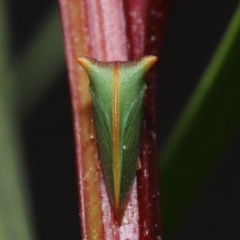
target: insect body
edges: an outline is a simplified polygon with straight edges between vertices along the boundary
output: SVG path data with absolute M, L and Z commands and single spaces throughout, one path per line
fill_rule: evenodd
M 86 57 L 77 58 L 77 60 L 87 72 L 90 82 L 89 90 L 92 96 L 94 115 L 94 119 L 96 127 L 101 166 L 110 202 L 117 219 L 121 222 L 137 169 L 138 158 L 140 146 L 141 130 L 143 111 L 143 100 L 146 88 L 146 84 L 144 78 L 147 71 L 158 59 L 154 56 L 146 56 L 137 61 L 125 62 L 100 62 L 94 59 Z

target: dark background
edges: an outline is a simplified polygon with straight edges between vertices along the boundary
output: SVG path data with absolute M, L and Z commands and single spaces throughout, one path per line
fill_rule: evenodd
M 78 205 L 72 120 L 70 100 L 66 69 L 62 69 L 55 84 L 48 92 L 29 117 L 22 122 L 22 132 L 25 149 L 27 168 L 32 197 L 38 240 L 52 239 L 57 240 L 75 240 L 80 239 L 80 233 L 78 211 Z M 159 63 L 158 95 L 159 123 L 159 145 L 161 149 L 190 97 L 222 36 L 239 0 L 188 0 L 182 1 L 176 0 L 173 5 L 166 31 L 161 59 Z M 199 196 L 191 211 L 185 218 L 182 229 L 178 234 L 177 240 L 211 240 L 240 239 L 240 226 L 239 222 L 240 216 L 240 166 L 239 159 L 240 127 L 232 139 L 223 151 L 222 160 L 210 177 L 207 185 Z M 20 56 L 46 14 L 58 5 L 56 1 L 31 0 L 19 1 L 11 0 L 9 6 L 10 20 L 12 31 L 12 49 L 13 57 Z

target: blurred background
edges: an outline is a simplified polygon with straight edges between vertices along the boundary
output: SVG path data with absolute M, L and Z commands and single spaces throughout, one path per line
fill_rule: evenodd
M 2 57 L 8 70 L 5 75 L 1 74 L 0 85 L 4 111 L 9 120 L 10 135 L 6 132 L 6 136 L 12 136 L 17 154 L 23 161 L 23 171 L 26 176 L 25 180 L 29 186 L 29 196 L 34 217 L 32 224 L 36 231 L 37 240 L 55 239 L 60 240 L 75 240 L 80 239 L 80 231 L 78 211 L 77 183 L 75 165 L 74 142 L 70 99 L 58 7 L 57 1 L 50 0 L 46 1 L 40 0 L 11 1 L 2 0 L 0 4 L 1 52 Z M 159 70 L 158 85 L 159 146 L 160 152 L 163 146 L 187 103 L 221 39 L 239 0 L 214 0 L 208 1 L 204 0 L 186 1 L 175 0 L 171 12 L 166 29 L 161 57 L 158 63 Z M 208 178 L 208 183 L 201 191 L 193 206 L 189 206 L 189 211 L 184 218 L 181 229 L 176 240 L 240 239 L 240 229 L 239 225 L 240 213 L 240 147 L 240 124 L 231 141 L 227 142 L 219 163 L 210 176 L 202 176 Z M 6 127 L 0 114 L 0 131 Z

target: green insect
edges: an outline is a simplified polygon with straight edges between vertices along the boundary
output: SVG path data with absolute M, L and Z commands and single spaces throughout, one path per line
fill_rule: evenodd
M 146 84 L 144 78 L 146 73 L 158 58 L 154 56 L 145 56 L 139 60 L 128 62 L 101 62 L 91 58 L 85 57 L 78 58 L 77 60 L 87 73 L 89 77 L 90 83 L 89 90 L 92 97 L 94 114 L 94 118 L 97 134 L 98 146 L 100 157 L 101 166 L 110 202 L 113 210 L 118 221 L 121 222 L 124 214 L 135 176 L 138 162 L 138 158 L 140 147 L 141 129 L 142 125 L 143 107 L 143 101 L 146 88 Z

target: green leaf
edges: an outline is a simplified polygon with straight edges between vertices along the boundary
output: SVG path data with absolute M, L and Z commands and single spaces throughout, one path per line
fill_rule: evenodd
M 9 48 L 8 20 L 7 1 L 0 1 L 0 83 L 0 240 L 33 240 L 33 234 L 32 221 L 30 221 L 30 212 L 31 208 L 28 201 L 28 193 L 26 185 L 25 173 L 22 161 L 23 157 L 21 145 L 19 139 L 19 127 L 17 123 L 14 108 L 16 97 L 16 89 L 14 85 L 15 74 L 10 71 L 10 67 L 8 66 Z
M 2 96 L 1 91 L 0 92 L 0 142 L 0 240 L 33 240 L 33 229 L 31 215 L 31 207 L 29 203 L 29 195 L 25 178 L 26 174 L 24 170 L 23 157 L 19 134 L 19 130 L 18 126 L 14 120 L 14 116 L 10 113 L 9 109 Z
M 161 156 L 160 161 L 162 201 L 163 232 L 165 240 L 172 239 L 177 228 L 182 219 L 183 214 L 188 210 L 196 195 L 206 179 L 206 177 L 219 160 L 220 155 L 229 139 L 239 124 L 240 118 L 240 5 L 239 5 L 225 34 L 220 45 L 202 78 L 193 96 L 168 141 Z

